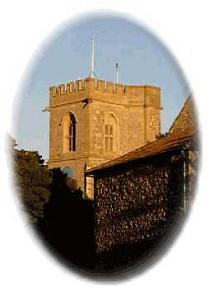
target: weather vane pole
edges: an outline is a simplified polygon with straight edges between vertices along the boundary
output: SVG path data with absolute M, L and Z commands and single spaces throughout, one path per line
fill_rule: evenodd
M 95 72 L 95 39 L 93 35 L 92 40 L 92 46 L 91 61 L 91 72 L 90 76 L 91 78 L 95 78 L 96 77 Z
M 119 65 L 117 61 L 115 61 L 116 77 L 116 83 L 119 83 Z

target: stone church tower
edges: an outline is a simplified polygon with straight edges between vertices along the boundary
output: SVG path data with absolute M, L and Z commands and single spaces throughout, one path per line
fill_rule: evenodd
M 118 65 L 116 62 L 116 79 L 117 83 L 96 79 L 94 68 L 95 66 L 95 45 L 94 38 L 92 38 L 91 72 L 89 77 L 85 79 L 50 87 L 50 100 L 49 104 L 50 120 L 49 155 L 49 159 L 48 164 L 49 168 L 61 168 L 67 171 L 69 176 L 75 179 L 78 187 L 82 189 L 88 197 L 92 198 L 93 188 L 93 184 L 91 178 L 85 179 L 84 174 L 85 170 L 106 162 L 137 148 L 147 143 L 155 140 L 160 133 L 160 88 L 146 85 L 123 85 L 118 82 Z
M 92 183 L 85 180 L 84 175 L 84 170 L 113 159 L 130 151 L 142 146 L 148 142 L 154 141 L 160 133 L 160 88 L 144 85 L 123 85 L 118 83 L 108 82 L 90 77 L 86 79 L 50 87 L 50 102 L 49 106 L 50 116 L 49 162 L 48 163 L 49 168 L 66 168 L 71 171 L 72 178 L 76 179 L 78 187 L 85 191 L 88 196 L 92 197 Z

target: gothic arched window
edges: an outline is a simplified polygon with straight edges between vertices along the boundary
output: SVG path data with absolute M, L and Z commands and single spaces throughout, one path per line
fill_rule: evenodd
M 115 118 L 112 114 L 110 114 L 105 118 L 104 131 L 104 148 L 106 152 L 114 153 L 117 152 L 118 148 L 118 129 L 117 122 Z
M 63 119 L 63 152 L 67 152 L 76 151 L 76 121 L 75 117 L 73 113 L 68 113 Z

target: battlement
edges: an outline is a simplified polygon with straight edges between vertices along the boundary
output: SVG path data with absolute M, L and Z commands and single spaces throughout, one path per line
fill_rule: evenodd
M 50 89 L 50 96 L 53 97 L 69 94 L 76 93 L 82 91 L 98 90 L 104 92 L 115 93 L 124 94 L 125 92 L 125 86 L 121 84 L 118 84 L 111 82 L 103 80 L 94 79 L 90 78 L 85 78 L 87 79 L 83 79 L 69 82 L 65 84 L 61 84 L 57 86 L 51 86 Z
M 111 93 L 121 95 L 125 95 L 130 96 L 136 94 L 139 96 L 143 97 L 144 93 L 147 92 L 154 94 L 156 94 L 160 92 L 160 88 L 158 87 L 151 86 L 145 85 L 125 85 L 108 81 L 90 78 L 85 78 L 87 79 L 83 79 L 69 82 L 65 84 L 61 84 L 57 86 L 51 86 L 50 89 L 50 97 L 54 97 L 64 95 L 72 94 L 77 93 L 82 91 L 86 91 L 88 92 L 92 90 L 94 91 L 94 90 L 102 92 Z

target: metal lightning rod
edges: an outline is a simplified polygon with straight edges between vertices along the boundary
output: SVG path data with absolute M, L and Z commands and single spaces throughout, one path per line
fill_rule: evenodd
M 90 77 L 92 78 L 96 78 L 95 71 L 95 39 L 93 35 L 92 40 L 92 45 L 91 60 L 91 70 Z

